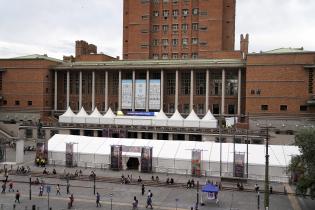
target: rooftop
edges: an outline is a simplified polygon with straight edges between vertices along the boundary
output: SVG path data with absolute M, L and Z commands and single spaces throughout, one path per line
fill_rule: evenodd
M 303 47 L 299 48 L 294 48 L 288 47 L 290 48 L 280 48 L 276 49 L 263 52 L 261 53 L 274 54 L 280 54 L 295 53 L 307 53 L 311 51 L 305 51 Z
M 10 59 L 15 60 L 30 60 L 39 59 L 51 61 L 60 63 L 64 61 L 55 58 L 49 57 L 45 54 L 43 55 L 36 54 L 32 54 L 30 55 L 22 56 L 11 58 L 9 59 L 12 60 Z

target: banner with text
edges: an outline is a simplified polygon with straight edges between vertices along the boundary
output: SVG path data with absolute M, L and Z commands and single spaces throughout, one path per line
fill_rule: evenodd
M 111 148 L 111 169 L 116 170 L 118 170 L 122 169 L 122 146 L 120 145 L 112 145 Z
M 135 89 L 135 109 L 145 109 L 146 95 L 146 80 L 136 80 Z
M 71 143 L 66 143 L 66 166 L 68 167 L 72 167 L 73 165 L 73 144 Z
M 160 110 L 160 99 L 161 93 L 160 88 L 160 80 L 154 79 L 156 80 L 150 80 L 149 91 L 149 109 L 152 110 Z
M 145 172 L 149 173 L 152 172 L 152 147 L 144 147 L 142 148 L 141 149 L 141 172 Z
M 192 150 L 192 156 L 191 163 L 192 175 L 197 176 L 201 176 L 201 151 L 199 150 Z
M 122 80 L 122 103 L 121 101 L 122 105 L 122 109 L 132 109 L 132 90 L 133 92 L 132 84 L 132 80 Z
M 234 175 L 236 177 L 244 177 L 244 165 L 245 153 L 235 153 L 235 158 Z

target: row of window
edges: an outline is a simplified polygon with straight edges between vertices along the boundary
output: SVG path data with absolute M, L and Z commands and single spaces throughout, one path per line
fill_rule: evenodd
M 184 46 L 186 46 L 190 44 L 188 38 L 182 38 L 181 40 L 181 44 Z M 161 39 L 161 45 L 164 46 L 168 46 L 169 44 L 169 39 Z M 179 44 L 179 39 L 171 39 L 171 42 L 172 46 L 178 46 Z M 191 44 L 193 45 L 197 45 L 198 43 L 198 38 L 191 38 Z M 155 39 L 152 41 L 152 45 L 155 46 L 159 46 L 160 43 L 158 39 Z
M 286 111 L 288 110 L 288 106 L 286 105 L 280 105 L 280 111 Z M 269 106 L 267 105 L 261 105 L 261 110 L 263 111 L 267 111 L 269 110 Z M 303 105 L 300 106 L 300 111 L 307 111 L 307 106 Z
M 19 106 L 20 105 L 20 101 L 19 100 L 15 100 L 15 106 Z M 34 105 L 33 104 L 32 101 L 27 101 L 27 105 L 30 106 Z M 5 105 L 7 105 L 7 100 L 3 100 L 2 104 Z
M 190 59 L 188 58 L 197 59 L 198 57 L 198 53 L 190 53 L 192 54 L 184 53 L 180 53 L 182 54 L 177 53 L 173 53 L 170 55 L 167 53 L 162 53 L 161 55 L 153 53 L 152 55 L 152 59 L 153 59 L 157 60 L 161 58 L 162 59 Z
M 189 114 L 190 112 L 190 104 L 180 104 L 178 108 L 179 112 Z M 207 110 L 205 110 L 204 104 L 196 104 L 198 105 L 194 105 L 194 110 L 195 110 L 197 114 L 205 114 Z M 164 106 L 164 111 L 168 113 L 174 113 L 175 111 L 175 106 L 172 102 L 171 104 L 167 104 L 167 106 Z M 236 114 L 236 105 L 234 104 L 228 104 L 227 107 L 227 114 Z M 214 114 L 220 114 L 220 104 L 212 104 L 212 108 L 211 112 Z
M 152 3 L 157 4 L 159 4 L 161 2 L 164 4 L 170 3 L 170 2 L 174 4 L 176 4 L 180 2 L 180 0 L 152 0 L 151 1 Z M 148 3 L 150 2 L 150 0 L 141 0 L 141 3 Z M 181 0 L 182 2 L 186 3 L 190 2 L 190 0 Z
M 170 11 L 168 10 L 163 10 L 161 14 L 161 16 L 165 19 L 170 16 Z M 181 12 L 177 9 L 173 9 L 175 10 L 172 10 L 172 16 L 175 18 L 179 17 L 180 13 Z M 181 13 L 183 17 L 185 17 L 189 15 L 189 9 L 182 9 L 182 12 Z M 199 9 L 197 8 L 193 8 L 191 12 L 192 12 L 192 15 L 198 15 L 199 13 Z M 154 17 L 156 17 L 160 16 L 160 12 L 158 11 L 153 11 L 153 13 L 152 13 Z
M 189 25 L 185 23 L 183 24 L 181 24 L 181 30 L 183 31 L 187 31 L 189 29 Z M 196 30 L 195 31 L 199 30 L 199 25 L 198 23 L 192 23 L 191 26 L 192 30 Z M 172 24 L 171 27 L 172 27 L 172 31 L 178 31 L 180 27 L 180 25 L 178 24 Z M 169 29 L 169 25 L 165 24 L 161 26 L 161 28 L 163 32 L 167 32 Z M 152 27 L 152 31 L 154 32 L 158 32 L 160 29 L 160 25 L 153 25 Z M 202 30 L 206 30 L 206 28 L 202 27 L 200 29 Z

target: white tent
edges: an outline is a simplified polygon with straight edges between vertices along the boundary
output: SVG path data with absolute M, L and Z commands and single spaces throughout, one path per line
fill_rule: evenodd
M 116 116 L 111 109 L 112 108 L 109 108 L 104 116 L 100 117 L 100 124 L 114 124 L 114 120 Z
M 167 126 L 168 117 L 165 114 L 162 109 L 161 109 L 152 121 L 152 125 L 155 126 Z
M 59 122 L 62 123 L 72 123 L 73 116 L 74 118 L 75 116 L 75 115 L 71 109 L 70 106 L 69 106 L 65 113 L 60 116 L 59 117 Z
M 79 112 L 79 114 L 78 112 L 74 118 L 73 116 L 73 123 L 86 123 L 86 119 L 88 116 L 88 115 L 85 110 L 84 107 L 82 107 Z
M 184 118 L 181 115 L 178 111 L 177 108 L 174 114 L 173 114 L 171 118 L 169 118 L 168 122 L 168 126 L 178 127 L 182 127 L 183 125 Z
M 233 177 L 233 167 L 234 147 L 232 143 L 222 143 L 222 153 L 220 154 L 220 143 L 210 142 L 178 141 L 151 140 L 119 138 L 111 138 L 76 136 L 56 134 L 48 141 L 49 159 L 50 163 L 54 163 L 58 165 L 65 165 L 65 157 L 66 143 L 74 143 L 74 160 L 79 166 L 98 167 L 108 167 L 110 163 L 110 145 L 120 145 L 139 148 L 144 147 L 153 147 L 153 171 L 158 172 L 164 172 L 182 174 L 191 174 L 191 164 L 192 150 L 197 150 L 201 151 L 201 167 L 202 175 L 213 176 L 220 176 L 220 156 L 222 157 L 222 175 L 226 177 Z M 270 180 L 282 182 L 289 181 L 286 172 L 292 156 L 300 154 L 297 146 L 269 145 Z M 265 146 L 248 144 L 248 167 L 249 169 L 248 174 L 250 179 L 263 180 L 265 171 Z M 130 157 L 140 158 L 140 153 L 123 150 L 123 164 L 125 165 Z M 246 165 L 246 150 L 247 152 L 246 144 L 235 144 L 235 150 L 236 154 L 244 154 L 244 164 Z M 244 173 L 246 173 L 246 167 L 244 165 Z
M 191 112 L 184 121 L 184 127 L 199 127 L 200 125 L 200 120 L 198 116 L 197 115 L 193 109 Z
M 217 120 L 210 111 L 209 109 L 208 111 L 204 117 L 200 120 L 200 127 L 207 128 L 216 128 L 217 126 Z
M 86 118 L 86 123 L 93 124 L 98 124 L 100 123 L 100 119 L 102 116 L 98 110 L 96 106 L 94 110 L 90 115 L 89 114 Z

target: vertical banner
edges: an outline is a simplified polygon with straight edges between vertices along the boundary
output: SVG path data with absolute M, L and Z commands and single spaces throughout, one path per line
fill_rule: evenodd
M 201 176 L 201 151 L 199 150 L 192 150 L 192 156 L 191 163 L 192 175 L 197 176 Z
M 146 95 L 146 80 L 136 80 L 135 83 L 135 109 L 145 109 Z
M 149 87 L 149 109 L 152 110 L 160 110 L 160 98 L 161 94 L 160 85 L 160 80 L 150 80 Z
M 122 93 L 121 95 L 122 99 L 121 101 L 122 105 L 122 109 L 132 109 L 132 90 L 133 92 L 132 84 L 132 80 L 122 80 L 122 88 L 121 86 Z
M 234 163 L 235 161 L 234 170 L 234 176 L 237 177 L 244 177 L 244 165 L 245 153 L 235 153 L 235 159 Z
M 141 172 L 145 172 L 150 173 L 152 172 L 152 147 L 144 147 L 142 148 L 141 149 Z
M 122 146 L 120 145 L 112 145 L 111 148 L 111 169 L 116 170 L 118 170 L 122 169 Z
M 72 167 L 73 165 L 73 154 L 74 156 L 73 151 L 73 144 L 71 143 L 66 143 L 66 166 L 68 167 Z
M 45 144 L 44 142 L 40 142 L 36 144 L 36 149 L 35 162 L 37 159 L 41 161 L 44 160 L 47 165 L 48 161 L 48 151 L 47 144 Z

